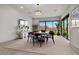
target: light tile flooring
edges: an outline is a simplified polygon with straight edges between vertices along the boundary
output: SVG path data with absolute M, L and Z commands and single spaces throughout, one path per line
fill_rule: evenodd
M 0 46 L 0 55 L 35 55 L 37 54 L 33 53 L 22 51 L 11 49 L 7 49 L 3 47 L 3 46 L 11 44 L 16 42 L 17 41 L 19 40 L 14 40 L 9 42 L 3 43 L 1 43 Z
M 19 40 L 14 40 L 12 41 L 0 44 L 0 55 L 38 55 L 35 53 L 29 52 L 17 50 L 4 48 L 3 46 L 8 45 L 9 45 L 18 41 L 21 41 Z M 73 53 L 73 55 L 77 55 L 78 54 L 74 51 L 73 50 L 74 49 L 72 49 L 70 47 L 66 49 L 69 51 L 70 51 L 70 53 L 71 55 Z M 56 36 L 54 37 L 60 39 L 60 44 L 61 46 L 61 42 L 64 46 L 66 44 L 62 43 L 61 41 L 61 38 L 63 37 L 58 37 Z M 64 42 L 68 42 L 68 41 L 64 39 Z M 55 42 L 58 44 L 58 41 Z M 72 52 L 72 53 L 71 52 L 70 49 L 71 50 L 72 50 Z M 67 43 L 68 45 L 70 44 L 68 43 Z M 58 48 L 59 48 L 59 47 L 58 46 Z

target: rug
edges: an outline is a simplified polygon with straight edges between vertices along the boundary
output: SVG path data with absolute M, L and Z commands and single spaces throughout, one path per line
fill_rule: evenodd
M 35 44 L 35 46 L 32 45 L 34 44 L 30 41 L 27 42 L 26 38 L 25 40 L 22 39 L 15 42 L 11 44 L 7 45 L 4 46 L 4 48 L 12 49 L 19 50 L 23 51 L 28 52 L 39 54 L 44 55 L 71 55 L 76 54 L 69 46 L 69 42 L 64 38 L 61 36 L 55 36 L 54 35 L 55 43 L 54 45 L 52 39 L 49 39 L 47 44 L 45 43 L 44 42 L 40 48 L 39 44 Z

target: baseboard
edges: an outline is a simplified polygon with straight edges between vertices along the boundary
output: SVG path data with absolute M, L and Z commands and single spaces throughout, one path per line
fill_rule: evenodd
M 75 47 L 74 45 L 70 43 L 70 47 L 79 55 L 79 48 Z
M 0 42 L 0 46 L 2 44 L 7 44 L 5 43 L 11 42 L 16 40 L 20 40 L 18 39 L 11 39 L 13 40 L 3 41 L 5 42 Z
M 3 41 L 5 42 L 0 42 L 0 44 L 6 43 L 12 41 L 16 40 L 14 38 L 13 40 Z

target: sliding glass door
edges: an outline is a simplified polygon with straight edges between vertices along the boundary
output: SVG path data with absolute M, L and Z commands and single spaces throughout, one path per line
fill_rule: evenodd
M 68 17 L 67 17 L 63 19 L 62 22 L 62 33 L 63 37 L 67 38 L 68 40 Z

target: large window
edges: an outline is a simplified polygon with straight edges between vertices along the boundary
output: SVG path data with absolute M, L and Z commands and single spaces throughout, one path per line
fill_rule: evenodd
M 58 24 L 58 21 L 40 21 L 39 24 L 39 30 L 51 31 L 55 31 L 53 32 L 57 33 L 57 28 L 56 24 Z
M 39 24 L 39 30 L 45 30 L 45 26 L 46 26 L 44 21 L 40 21 Z
M 52 27 L 53 27 L 53 23 L 51 22 L 46 22 L 46 30 L 49 31 L 53 30 Z
M 47 21 L 46 24 L 46 31 L 54 31 L 56 34 L 57 32 L 56 24 L 58 24 L 58 21 Z

